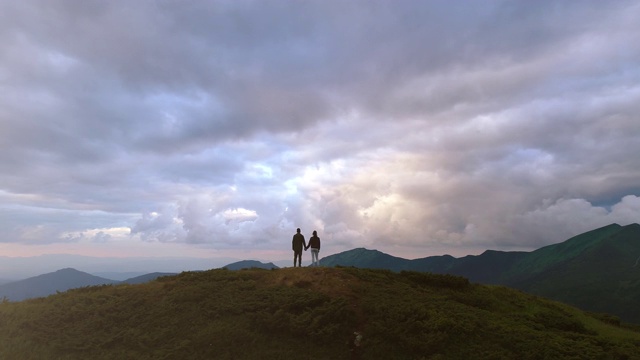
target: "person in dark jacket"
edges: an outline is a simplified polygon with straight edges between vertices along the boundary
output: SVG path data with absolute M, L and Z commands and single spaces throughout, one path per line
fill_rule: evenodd
M 296 265 L 296 258 L 298 261 L 298 267 L 301 267 L 301 263 L 302 251 L 307 249 L 307 245 L 305 241 L 304 237 L 301 233 L 300 227 L 299 229 L 298 227 L 296 235 L 295 233 L 292 240 L 292 249 L 294 252 L 294 268 Z
M 306 249 L 311 248 L 312 264 L 310 265 L 315 266 L 319 266 L 318 253 L 319 255 L 320 247 L 320 239 L 317 235 L 317 233 L 314 229 L 313 234 L 312 238 L 311 236 L 310 238 L 308 246 L 304 248 Z

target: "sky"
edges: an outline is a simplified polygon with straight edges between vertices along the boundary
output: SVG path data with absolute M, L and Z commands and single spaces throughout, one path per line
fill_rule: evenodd
M 307 240 L 316 229 L 322 241 L 321 257 L 363 246 L 410 259 L 447 254 L 462 256 L 490 249 L 529 251 L 611 223 L 626 225 L 640 220 L 640 1 L 430 1 L 390 0 L 150 1 L 0 0 L 0 255 L 14 257 L 63 254 L 109 257 L 152 256 L 226 257 L 270 261 L 291 258 L 291 237 L 299 227 Z

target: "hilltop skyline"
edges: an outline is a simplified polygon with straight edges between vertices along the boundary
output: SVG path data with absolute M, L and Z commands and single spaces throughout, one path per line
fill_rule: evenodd
M 324 255 L 364 246 L 409 259 L 446 254 L 463 256 L 487 250 L 532 250 L 611 223 L 626 225 L 640 222 L 640 49 L 640 4 L 633 1 L 482 1 L 268 1 L 224 1 L 179 3 L 156 1 L 0 1 L 0 217 L 0 256 L 71 254 L 108 257 L 149 256 L 212 257 L 277 261 L 291 257 L 290 239 L 298 226 L 307 239 L 317 229 Z

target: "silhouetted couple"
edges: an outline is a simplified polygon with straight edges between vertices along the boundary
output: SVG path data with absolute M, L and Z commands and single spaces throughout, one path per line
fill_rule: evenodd
M 314 229 L 313 235 L 309 240 L 308 246 L 302 233 L 299 227 L 296 234 L 294 234 L 292 241 L 292 249 L 294 252 L 294 267 L 296 267 L 296 260 L 299 268 L 301 265 L 302 252 L 303 248 L 305 251 L 311 248 L 312 260 L 312 266 L 319 266 L 318 256 L 320 249 L 320 239 L 317 235 L 317 233 Z

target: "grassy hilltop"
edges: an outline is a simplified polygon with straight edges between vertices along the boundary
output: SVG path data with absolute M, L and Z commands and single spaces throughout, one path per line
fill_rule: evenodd
M 77 289 L 43 298 L 14 303 L 0 303 L 0 359 L 350 359 L 348 343 L 354 331 L 362 332 L 362 359 L 634 359 L 640 354 L 640 333 L 622 326 L 612 317 L 588 314 L 566 305 L 498 286 L 475 285 L 460 277 L 411 272 L 394 273 L 389 271 L 346 268 L 289 268 L 276 270 L 259 270 L 188 272 L 137 285 L 109 285 Z

